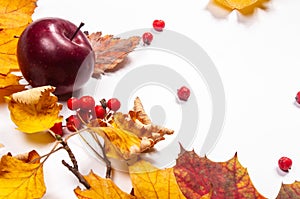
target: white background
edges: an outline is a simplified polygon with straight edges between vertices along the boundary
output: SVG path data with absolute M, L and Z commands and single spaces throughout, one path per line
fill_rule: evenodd
M 235 11 L 231 12 L 213 7 L 208 0 L 192 0 L 188 1 L 168 0 L 161 1 L 157 0 L 147 1 L 134 0 L 128 1 L 118 0 L 110 1 L 88 0 L 82 1 L 60 0 L 39 0 L 37 9 L 33 16 L 34 19 L 45 17 L 61 17 L 78 24 L 82 21 L 86 23 L 85 28 L 91 32 L 101 31 L 105 34 L 112 34 L 116 35 L 134 29 L 150 27 L 154 19 L 163 19 L 166 23 L 166 28 L 183 34 L 195 41 L 206 51 L 216 65 L 222 79 L 226 96 L 226 119 L 221 136 L 215 148 L 207 156 L 213 161 L 225 161 L 231 158 L 237 151 L 240 162 L 247 168 L 253 183 L 259 192 L 266 197 L 271 198 L 276 197 L 282 182 L 291 183 L 295 180 L 300 180 L 300 149 L 299 145 L 300 121 L 300 110 L 294 103 L 294 98 L 300 87 L 300 61 L 299 56 L 300 38 L 300 2 L 296 0 L 273 0 L 265 3 L 265 9 L 256 9 L 254 13 L 245 17 Z M 26 152 L 34 148 L 41 154 L 45 154 L 52 146 L 50 137 L 46 134 L 26 135 L 15 130 L 15 125 L 9 120 L 9 113 L 5 105 L 1 105 L 0 123 L 1 135 L 0 140 L 6 147 L 0 151 L 3 155 L 7 150 L 16 153 Z M 45 164 L 45 180 L 47 187 L 47 192 L 44 198 L 76 198 L 73 192 L 78 183 L 74 176 L 59 162 L 68 156 L 62 151 L 52 156 Z M 91 168 L 100 175 L 104 176 L 103 168 L 99 162 L 87 153 L 77 139 L 73 139 L 71 144 L 78 159 L 82 173 L 87 173 Z M 277 170 L 277 161 L 282 156 L 287 156 L 293 159 L 293 165 L 291 171 L 284 175 Z M 115 182 L 124 190 L 129 192 L 131 188 L 127 174 L 117 172 L 113 174 Z M 201 147 L 194 144 L 195 152 L 199 151 Z

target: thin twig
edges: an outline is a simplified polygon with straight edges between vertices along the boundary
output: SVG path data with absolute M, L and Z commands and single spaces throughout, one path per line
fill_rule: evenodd
M 81 183 L 87 188 L 85 189 L 89 189 L 91 188 L 90 184 L 86 181 L 82 174 L 78 171 L 79 170 L 75 168 L 70 165 L 64 160 L 62 160 L 62 164 L 68 168 L 78 179 L 80 183 Z
M 89 184 L 84 177 L 79 171 L 78 164 L 76 159 L 73 153 L 68 145 L 66 141 L 62 140 L 60 142 L 65 150 L 66 150 L 68 154 L 73 165 L 74 166 L 69 165 L 65 160 L 62 160 L 62 164 L 65 166 L 76 176 L 80 183 L 81 183 L 88 189 L 90 189 L 90 185 Z

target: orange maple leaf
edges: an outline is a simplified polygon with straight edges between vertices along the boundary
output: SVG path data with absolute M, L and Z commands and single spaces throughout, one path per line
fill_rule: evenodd
M 21 34 L 28 24 L 32 22 L 31 16 L 34 11 L 36 7 L 36 0 L 0 0 L 0 74 L 7 74 L 11 71 L 18 70 L 19 68 L 17 61 L 16 52 L 18 38 Z
M 289 184 L 282 184 L 282 185 L 278 194 L 276 198 L 277 199 L 295 199 L 300 198 L 300 182 L 298 181 L 293 182 L 295 183 Z
M 214 162 L 210 160 L 206 157 L 200 157 L 193 151 L 188 152 L 183 150 L 180 156 L 177 160 L 176 165 L 174 168 L 174 172 L 178 183 L 182 191 L 187 198 L 200 198 L 208 193 L 213 189 L 211 197 L 217 199 L 236 198 L 259 199 L 264 199 L 265 197 L 258 193 L 251 181 L 246 168 L 245 168 L 240 164 L 236 155 L 231 159 L 225 162 Z
M 127 39 L 124 39 L 116 38 L 112 35 L 108 35 L 102 36 L 101 32 L 92 33 L 92 34 L 87 36 L 89 40 L 95 53 L 95 57 L 96 59 L 93 77 L 97 78 L 101 77 L 99 76 L 105 72 L 105 71 L 114 69 L 118 64 L 122 62 L 127 55 L 129 53 L 138 45 L 140 41 L 140 37 L 136 36 L 131 37 Z

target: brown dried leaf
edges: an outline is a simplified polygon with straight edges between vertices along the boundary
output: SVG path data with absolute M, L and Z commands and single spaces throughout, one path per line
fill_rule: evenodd
M 102 75 L 105 71 L 114 69 L 118 64 L 122 62 L 127 55 L 129 53 L 138 45 L 140 41 L 140 37 L 136 36 L 131 37 L 127 39 L 114 38 L 113 35 L 108 35 L 102 36 L 102 32 L 98 32 L 94 33 L 90 34 L 92 35 L 88 35 L 88 40 L 89 39 L 95 54 L 96 61 L 94 70 L 93 77 L 98 78 Z

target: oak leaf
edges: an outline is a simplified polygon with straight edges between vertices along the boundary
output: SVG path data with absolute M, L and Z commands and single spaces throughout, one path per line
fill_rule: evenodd
M 190 199 L 195 198 L 200 198 L 205 195 L 212 191 L 211 198 L 217 199 L 236 198 L 254 199 L 255 198 L 263 199 L 264 197 L 260 194 L 258 192 L 253 185 L 248 174 L 247 169 L 240 164 L 236 155 L 231 159 L 225 162 L 214 162 L 210 160 L 206 157 L 200 157 L 193 151 L 188 152 L 183 150 L 181 155 L 177 160 L 176 165 L 174 168 L 174 172 L 178 183 L 182 191 L 186 197 Z
M 51 86 L 43 86 L 15 93 L 8 97 L 6 99 L 10 113 L 11 118 L 18 128 L 17 129 L 23 132 L 28 133 L 32 133 L 44 131 L 51 128 L 55 123 L 62 121 L 62 116 L 58 116 L 63 105 L 58 103 L 58 98 L 51 93 L 56 89 Z
M 133 36 L 127 39 L 124 39 L 116 38 L 112 35 L 108 35 L 102 36 L 102 32 L 98 32 L 88 35 L 88 38 L 90 42 L 95 53 L 95 59 L 96 59 L 93 77 L 98 78 L 105 72 L 105 71 L 114 69 L 118 64 L 122 62 L 127 55 L 129 53 L 138 45 L 140 41 L 140 37 L 136 36 Z
M 137 97 L 134 102 L 134 108 L 127 114 L 125 114 L 118 112 L 113 115 L 111 122 L 109 126 L 91 127 L 90 128 L 104 139 L 105 143 L 105 149 L 107 156 L 115 158 L 125 159 L 125 160 L 129 159 L 134 156 L 153 148 L 156 143 L 160 141 L 165 139 L 164 136 L 173 134 L 175 131 L 153 124 L 145 112 L 141 102 L 139 98 Z
M 25 85 L 21 85 L 19 84 L 19 80 L 22 78 L 13 74 L 4 75 L 0 74 L 0 102 L 4 102 L 4 97 L 13 94 L 13 93 L 21 91 L 25 89 Z
M 2 156 L 0 163 L 0 199 L 32 199 L 41 198 L 45 194 L 46 190 L 43 174 L 43 165 L 39 161 L 39 157 L 40 157 L 36 151 L 32 151 L 26 154 L 13 157 L 10 154 Z
M 137 162 L 133 166 L 129 166 L 130 178 L 131 178 L 134 190 L 134 195 L 139 199 L 145 198 L 158 199 L 165 199 L 172 198 L 180 199 L 180 198 L 184 199 L 186 197 L 182 193 L 176 181 L 175 176 L 173 172 L 173 168 L 169 168 L 162 170 L 155 167 L 148 162 L 142 160 Z
M 282 184 L 282 185 L 278 194 L 276 198 L 277 199 L 295 199 L 300 198 L 300 182 L 298 181 L 293 182 L 295 183 L 289 184 Z
M 10 1 L 4 0 L 0 0 L 0 74 L 7 74 L 11 71 L 18 70 L 19 68 L 17 61 L 16 55 L 16 51 L 18 39 L 17 37 L 20 36 L 23 31 L 32 20 L 31 16 L 36 8 L 36 0 L 8 0 Z
M 111 179 L 105 179 L 100 177 L 91 171 L 88 175 L 83 177 L 87 180 L 87 181 L 91 187 L 90 189 L 82 190 L 78 187 L 77 187 L 74 191 L 76 195 L 79 199 L 95 199 L 99 198 L 106 199 L 112 199 L 110 198 L 117 199 L 133 199 L 137 198 L 124 192 L 117 187 Z

